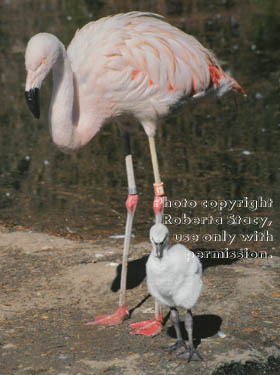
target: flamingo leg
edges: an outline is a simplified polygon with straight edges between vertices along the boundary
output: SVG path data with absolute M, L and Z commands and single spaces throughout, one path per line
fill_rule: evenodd
M 185 327 L 188 334 L 189 345 L 189 349 L 187 351 L 186 349 L 177 354 L 177 357 L 181 358 L 186 359 L 189 361 L 187 362 L 194 361 L 202 361 L 203 359 L 195 348 L 193 344 L 193 319 L 191 310 L 187 310 L 186 316 L 184 322 Z M 189 353 L 189 354 L 186 353 L 190 352 Z
M 170 318 L 175 329 L 177 338 L 176 342 L 172 345 L 164 348 L 165 353 L 166 352 L 174 352 L 177 354 L 181 354 L 181 353 L 186 351 L 187 350 L 186 345 L 182 337 L 182 336 L 180 328 L 180 322 L 178 310 L 174 307 L 172 307 L 171 310 Z
M 149 136 L 149 143 L 152 163 L 154 176 L 154 192 L 155 194 L 153 204 L 153 208 L 155 215 L 155 219 L 156 223 L 162 223 L 162 218 L 164 206 L 164 201 L 165 199 L 163 183 L 161 181 L 158 162 L 156 150 L 155 140 L 154 136 Z M 154 336 L 160 333 L 163 328 L 162 324 L 163 322 L 163 318 L 160 304 L 155 299 L 155 318 L 151 320 L 130 324 L 131 329 L 130 334 L 136 334 L 148 336 Z
M 94 321 L 87 323 L 87 325 L 98 325 L 111 326 L 120 324 L 129 317 L 129 314 L 126 305 L 126 294 L 127 272 L 128 257 L 131 237 L 132 231 L 133 220 L 135 211 L 137 205 L 138 197 L 135 181 L 132 158 L 130 148 L 129 139 L 129 135 L 125 132 L 125 149 L 126 157 L 125 157 L 127 177 L 128 181 L 128 197 L 126 203 L 127 215 L 125 233 L 124 245 L 122 263 L 121 282 L 120 289 L 119 306 L 117 310 L 114 314 L 110 315 L 105 315 L 97 316 Z

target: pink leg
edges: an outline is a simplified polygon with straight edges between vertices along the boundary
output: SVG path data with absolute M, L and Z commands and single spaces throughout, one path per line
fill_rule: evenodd
M 135 211 L 137 205 L 138 197 L 136 190 L 135 180 L 133 170 L 132 158 L 130 154 L 126 154 L 126 166 L 128 181 L 128 197 L 126 202 L 127 214 L 124 245 L 123 254 L 122 264 L 121 283 L 120 290 L 119 307 L 115 313 L 110 315 L 105 315 L 97 316 L 94 321 L 87 323 L 87 325 L 95 325 L 112 326 L 120 324 L 129 317 L 129 313 L 126 306 L 125 298 L 126 292 L 127 270 L 128 255 L 129 251 L 133 220 Z M 128 143 L 130 141 L 127 139 Z
M 133 219 L 138 199 L 138 194 L 129 194 L 126 202 L 127 214 L 126 228 L 124 245 L 122 267 L 121 282 L 121 286 L 119 303 L 119 307 L 115 313 L 110 315 L 105 315 L 97 316 L 94 321 L 87 323 L 87 325 L 97 325 L 112 326 L 120 324 L 125 320 L 128 319 L 129 315 L 125 302 L 126 285 L 127 275 L 127 262 L 131 235 Z
M 155 195 L 153 205 L 155 215 L 156 223 L 162 222 L 162 218 L 165 200 L 163 184 L 161 181 L 160 176 L 158 163 L 155 142 L 154 136 L 149 136 L 149 143 L 154 176 L 155 181 L 154 186 L 154 191 Z M 155 317 L 153 320 L 132 324 L 130 326 L 132 329 L 131 334 L 139 334 L 147 336 L 154 336 L 160 333 L 163 328 L 162 324 L 163 320 L 161 312 L 160 306 L 156 300 L 155 303 Z
M 130 324 L 131 329 L 130 334 L 137 335 L 137 334 L 141 335 L 150 336 L 152 337 L 158 335 L 162 331 L 163 327 L 163 317 L 161 313 L 161 308 L 157 301 L 155 301 L 155 318 L 151 320 Z M 165 197 L 164 195 L 163 184 L 157 185 L 159 186 L 154 185 L 155 191 L 155 196 L 153 204 L 154 213 L 155 213 L 156 222 L 162 222 L 162 217 L 164 206 Z M 157 195 L 157 192 L 161 192 L 159 193 L 163 195 Z

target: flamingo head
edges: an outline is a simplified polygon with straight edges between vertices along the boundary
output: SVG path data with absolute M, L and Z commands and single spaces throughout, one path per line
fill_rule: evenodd
M 159 259 L 162 258 L 164 249 L 168 248 L 169 232 L 166 226 L 160 223 L 156 223 L 158 224 L 153 225 L 150 230 L 150 240 L 152 244 L 153 250 L 155 250 L 156 255 Z
M 25 91 L 25 97 L 29 108 L 35 117 L 39 119 L 40 114 L 39 91 L 43 81 L 54 65 L 58 60 L 60 48 L 59 47 L 61 43 L 59 41 L 54 35 L 46 33 L 39 33 L 31 38 L 28 43 L 25 54 L 25 64 L 27 72 Z

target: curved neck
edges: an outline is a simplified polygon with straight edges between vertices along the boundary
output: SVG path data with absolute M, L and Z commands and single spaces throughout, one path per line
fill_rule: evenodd
M 64 46 L 62 44 L 59 46 L 60 50 L 60 54 L 57 61 L 53 67 L 53 88 L 51 101 L 49 111 L 49 119 L 52 137 L 55 144 L 63 149 L 69 149 L 76 148 L 74 144 L 74 127 L 77 123 L 79 119 L 78 112 L 78 105 L 77 100 L 74 100 L 76 96 L 74 92 L 74 79 L 70 61 L 69 60 Z
M 53 67 L 53 88 L 51 101 L 49 111 L 49 121 L 52 138 L 55 144 L 64 151 L 78 149 L 87 144 L 102 126 L 105 117 L 100 113 L 90 111 L 90 117 L 85 109 L 80 116 L 80 99 L 78 89 L 78 85 L 74 74 L 72 70 L 71 64 L 66 51 L 62 43 L 59 46 L 60 50 L 60 54 L 56 62 Z

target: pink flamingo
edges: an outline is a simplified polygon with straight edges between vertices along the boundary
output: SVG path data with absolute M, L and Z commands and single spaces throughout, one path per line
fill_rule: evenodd
M 204 47 L 193 37 L 163 21 L 162 17 L 151 13 L 132 12 L 99 19 L 86 25 L 77 31 L 67 50 L 61 42 L 52 34 L 40 33 L 32 37 L 27 46 L 25 57 L 27 75 L 25 93 L 28 106 L 36 118 L 40 117 L 39 98 L 39 90 L 43 81 L 51 70 L 53 71 L 53 89 L 49 112 L 49 119 L 52 137 L 55 144 L 63 150 L 76 150 L 86 145 L 104 125 L 107 121 L 114 117 L 128 115 L 139 121 L 148 136 L 155 182 L 154 187 L 155 196 L 153 206 L 157 222 L 161 222 L 164 202 L 164 189 L 160 176 L 155 145 L 155 136 L 158 118 L 166 115 L 173 106 L 214 93 L 219 96 L 231 90 L 246 95 L 237 82 L 223 71 L 212 53 Z M 115 314 L 99 316 L 89 324 L 114 325 L 122 323 L 129 315 L 125 302 L 127 262 L 133 218 L 138 200 L 128 137 L 126 134 L 126 167 L 128 179 L 127 219 L 124 244 L 119 307 Z M 133 334 L 156 335 L 162 328 L 162 317 L 159 306 L 156 304 L 155 320 L 131 324 Z

